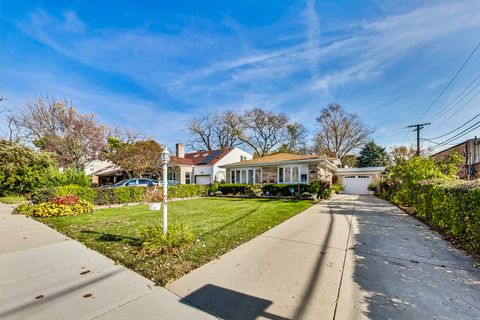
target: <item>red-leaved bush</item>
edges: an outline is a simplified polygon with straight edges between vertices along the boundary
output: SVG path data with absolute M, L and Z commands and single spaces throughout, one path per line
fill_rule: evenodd
M 74 205 L 78 203 L 79 203 L 80 198 L 78 196 L 74 195 L 68 195 L 64 196 L 60 196 L 54 198 L 50 201 L 58 205 Z

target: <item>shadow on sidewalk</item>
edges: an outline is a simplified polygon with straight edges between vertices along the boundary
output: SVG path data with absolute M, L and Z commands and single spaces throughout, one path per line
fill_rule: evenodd
M 272 303 L 271 301 L 220 287 L 210 284 L 208 284 L 193 292 L 180 301 L 189 305 L 196 305 L 214 315 L 223 319 L 242 320 L 252 320 L 261 317 L 274 320 L 289 320 L 283 317 L 272 314 L 265 311 Z

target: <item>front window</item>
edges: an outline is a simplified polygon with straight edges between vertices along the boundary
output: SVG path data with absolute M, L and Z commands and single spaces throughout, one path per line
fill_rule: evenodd
M 246 170 L 242 170 L 241 173 L 241 179 L 240 183 L 247 183 L 247 182 L 246 178 L 247 174 Z
M 240 170 L 236 170 L 235 175 L 235 183 L 240 183 Z
M 284 181 L 284 168 L 279 168 L 278 175 L 278 181 L 279 183 L 283 183 Z
M 191 174 L 190 172 L 186 172 L 185 175 L 185 183 L 187 184 L 191 184 Z

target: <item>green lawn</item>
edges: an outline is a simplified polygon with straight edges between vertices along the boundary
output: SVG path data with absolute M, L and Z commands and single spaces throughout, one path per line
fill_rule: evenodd
M 170 254 L 161 254 L 153 256 L 146 256 L 137 254 L 136 249 L 139 245 L 139 234 L 138 229 L 143 226 L 161 222 L 162 211 L 149 211 L 147 206 L 143 205 L 128 207 L 97 210 L 93 214 L 78 216 L 46 218 L 38 219 L 69 236 L 80 241 L 89 247 L 132 269 L 159 284 L 163 285 L 169 282 L 221 255 L 313 205 L 313 201 L 297 200 L 240 199 L 230 199 L 211 198 L 179 201 L 169 203 L 169 223 L 186 223 L 198 239 L 193 246 L 178 255 Z
M 11 204 L 19 204 L 26 201 L 26 199 L 22 196 L 9 196 L 5 197 L 0 197 L 0 203 Z

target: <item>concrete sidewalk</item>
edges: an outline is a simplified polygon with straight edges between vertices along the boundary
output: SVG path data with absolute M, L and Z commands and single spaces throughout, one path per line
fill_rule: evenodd
M 315 206 L 279 225 L 267 232 L 170 284 L 167 288 L 192 303 L 222 318 L 229 319 L 472 319 L 480 319 L 480 271 L 474 268 L 474 261 L 442 240 L 440 236 L 387 202 L 371 196 L 349 196 L 343 195 Z
M 189 304 L 164 288 L 154 286 L 153 282 L 119 265 L 98 253 L 34 220 L 21 215 L 10 215 L 13 207 L 0 204 L 0 319 L 182 319 L 217 319 L 212 316 Z

